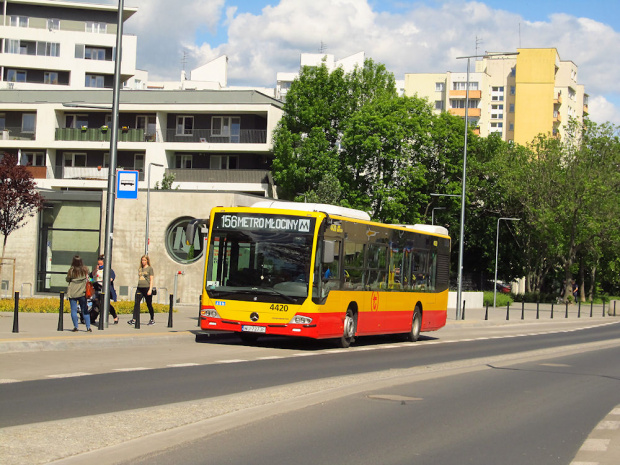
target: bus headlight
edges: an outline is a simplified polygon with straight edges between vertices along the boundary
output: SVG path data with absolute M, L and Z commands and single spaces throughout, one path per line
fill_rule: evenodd
M 309 317 L 300 315 L 296 315 L 290 320 L 289 324 L 302 324 L 304 325 L 311 324 L 313 320 Z
M 206 307 L 208 308 L 203 308 L 200 313 L 201 317 L 220 318 L 221 318 L 217 311 L 216 311 L 214 307 Z

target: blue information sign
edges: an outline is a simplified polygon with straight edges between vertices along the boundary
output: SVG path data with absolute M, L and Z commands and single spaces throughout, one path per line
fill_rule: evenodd
M 128 170 L 118 170 L 117 175 L 116 198 L 119 199 L 137 199 L 138 189 L 138 171 Z

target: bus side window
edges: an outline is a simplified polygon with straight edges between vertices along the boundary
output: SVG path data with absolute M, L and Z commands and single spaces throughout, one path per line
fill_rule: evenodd
M 341 280 L 341 276 L 339 263 L 340 257 L 340 241 L 334 241 L 334 252 L 333 261 L 327 263 L 323 262 L 323 273 L 322 277 L 324 284 L 324 288 L 327 293 L 329 290 L 340 289 Z

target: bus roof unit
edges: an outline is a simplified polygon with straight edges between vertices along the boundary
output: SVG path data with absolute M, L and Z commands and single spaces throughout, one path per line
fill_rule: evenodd
M 336 215 L 349 218 L 367 221 L 370 221 L 370 216 L 364 211 L 338 206 L 316 203 L 308 203 L 281 201 L 260 201 L 253 204 L 251 208 L 269 208 L 286 209 L 313 212 L 323 212 L 332 215 Z

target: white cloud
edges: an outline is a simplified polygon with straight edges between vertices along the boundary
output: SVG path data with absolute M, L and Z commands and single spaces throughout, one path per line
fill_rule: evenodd
M 620 114 L 619 107 L 606 99 L 604 96 L 597 96 L 589 98 L 589 104 L 590 118 L 594 121 L 598 123 L 610 122 L 612 124 L 620 126 Z
M 234 1 L 214 0 L 187 0 L 181 4 L 172 0 L 150 0 L 138 3 L 138 11 L 127 23 L 126 30 L 138 35 L 138 66 L 149 71 L 152 79 L 178 79 L 183 51 L 188 50 L 188 69 L 199 66 L 223 54 L 229 55 L 229 85 L 274 86 L 277 71 L 298 71 L 300 54 L 304 52 L 317 52 L 322 43 L 327 46 L 326 52 L 334 55 L 339 59 L 361 51 L 377 62 L 384 63 L 397 79 L 403 79 L 405 73 L 428 72 L 465 71 L 465 62 L 455 57 L 491 51 L 515 51 L 519 47 L 530 48 L 557 47 L 561 59 L 573 61 L 579 68 L 578 83 L 584 84 L 590 97 L 590 117 L 598 122 L 604 113 L 611 120 L 618 121 L 620 95 L 612 85 L 620 74 L 620 61 L 614 58 L 620 55 L 620 33 L 609 26 L 591 19 L 562 14 L 551 15 L 547 21 L 527 22 L 520 15 L 504 10 L 491 9 L 482 2 L 459 0 L 448 2 L 413 2 L 402 4 L 398 14 L 374 11 L 369 0 L 273 0 L 257 15 L 240 12 Z M 196 43 L 196 37 L 211 36 L 222 25 L 227 28 L 228 38 L 223 44 Z

